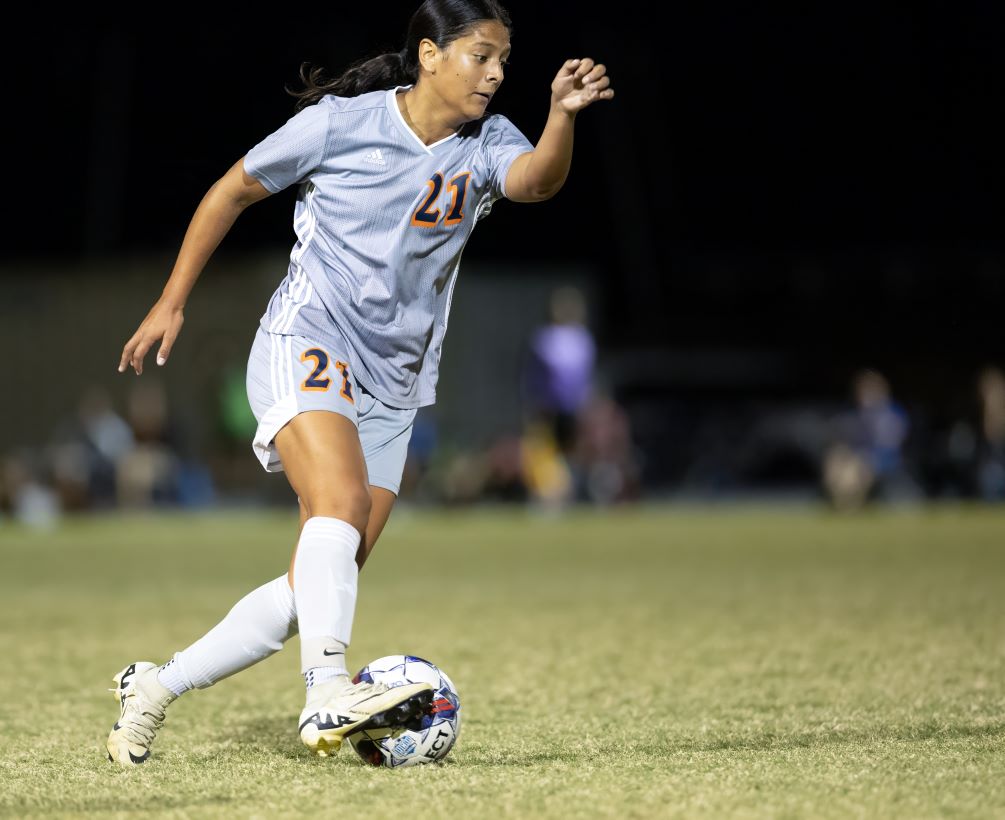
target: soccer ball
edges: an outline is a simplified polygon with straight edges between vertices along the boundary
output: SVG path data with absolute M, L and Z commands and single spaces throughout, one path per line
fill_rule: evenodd
M 460 700 L 452 681 L 444 672 L 430 662 L 416 656 L 402 655 L 390 655 L 374 660 L 358 672 L 352 680 L 356 683 L 363 681 L 384 684 L 391 687 L 412 683 L 428 682 L 433 685 L 433 701 L 428 712 L 400 727 L 360 731 L 349 736 L 348 740 L 355 751 L 367 764 L 396 768 L 439 761 L 446 757 L 456 741 L 461 725 Z

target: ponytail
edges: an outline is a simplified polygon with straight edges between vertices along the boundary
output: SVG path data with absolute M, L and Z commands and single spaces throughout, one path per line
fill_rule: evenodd
M 390 52 L 362 60 L 349 67 L 345 72 L 335 79 L 328 79 L 322 67 L 312 67 L 306 62 L 301 65 L 299 73 L 304 88 L 298 92 L 287 88 L 287 93 L 297 98 L 294 111 L 299 112 L 308 106 L 316 103 L 327 94 L 350 97 L 377 90 L 385 90 L 401 85 L 413 84 L 417 80 L 418 70 L 417 61 L 409 61 L 405 50 L 398 52 Z
M 336 79 L 327 79 L 322 68 L 302 63 L 299 74 L 304 87 L 301 91 L 285 90 L 298 99 L 294 109 L 298 112 L 317 102 L 327 94 L 350 97 L 373 91 L 390 89 L 397 86 L 417 83 L 419 75 L 418 44 L 427 37 L 441 49 L 473 29 L 480 21 L 493 20 L 500 22 L 512 33 L 510 17 L 498 0 L 425 0 L 411 17 L 405 40 L 405 47 L 399 52 L 390 52 L 356 62 Z

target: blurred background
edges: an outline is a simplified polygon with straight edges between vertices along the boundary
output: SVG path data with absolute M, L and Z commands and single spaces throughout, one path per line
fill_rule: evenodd
M 658 27 L 645 5 L 632 18 L 608 19 L 571 4 L 513 3 L 512 65 L 493 105 L 535 141 L 546 118 L 550 81 L 565 58 L 588 55 L 606 63 L 618 96 L 580 115 L 571 178 L 557 198 L 534 206 L 500 202 L 467 245 L 443 353 L 438 402 L 417 417 L 400 499 L 416 504 L 515 503 L 552 508 L 681 499 L 806 500 L 852 511 L 876 503 L 1005 502 L 1005 243 L 1002 6 L 988 3 L 953 7 L 816 4 L 794 11 L 736 2 L 662 8 Z M 6 46 L 13 67 L 5 141 L 12 143 L 0 251 L 0 343 L 4 350 L 0 431 L 0 521 L 52 526 L 65 513 L 108 509 L 293 504 L 286 481 L 263 472 L 250 450 L 254 424 L 244 391 L 245 364 L 258 319 L 286 270 L 292 234 L 293 188 L 247 210 L 208 265 L 188 304 L 184 329 L 168 366 L 137 376 L 115 372 L 122 347 L 162 290 L 190 217 L 205 191 L 240 155 L 288 120 L 302 60 L 339 71 L 360 56 L 400 48 L 413 3 L 312 13 L 310 20 L 106 22 L 93 18 L 34 26 Z

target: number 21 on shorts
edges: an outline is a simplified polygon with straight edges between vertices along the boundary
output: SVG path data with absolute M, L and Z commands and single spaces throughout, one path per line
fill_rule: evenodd
M 331 387 L 332 379 L 325 375 L 330 363 L 330 357 L 323 349 L 315 347 L 302 352 L 300 359 L 301 362 L 313 361 L 314 365 L 312 372 L 301 384 L 301 390 L 308 391 L 326 391 Z M 336 359 L 335 368 L 342 377 L 342 383 L 339 394 L 354 404 L 354 398 L 352 392 L 352 384 L 349 377 L 349 365 L 345 362 Z

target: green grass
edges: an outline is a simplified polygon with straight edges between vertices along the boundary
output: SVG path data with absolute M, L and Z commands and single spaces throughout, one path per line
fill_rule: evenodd
M 283 572 L 295 526 L 292 514 L 77 518 L 49 535 L 0 526 L 3 664 L 0 680 L 0 811 L 13 816 L 64 814 L 267 817 L 301 815 L 351 817 L 1000 817 L 1005 815 L 1005 510 L 944 508 L 843 517 L 812 509 L 785 511 L 713 507 L 588 511 L 552 519 L 522 511 L 396 512 L 361 580 L 350 667 L 389 653 L 417 653 L 443 666 L 460 689 L 465 719 L 460 740 L 444 764 L 394 772 L 365 767 L 347 747 L 333 760 L 310 759 L 298 740 L 295 724 L 303 701 L 296 640 L 274 658 L 173 705 L 148 765 L 124 771 L 106 761 L 102 743 L 118 711 L 107 689 L 112 675 L 132 659 L 161 661 L 205 632 L 250 588 Z

